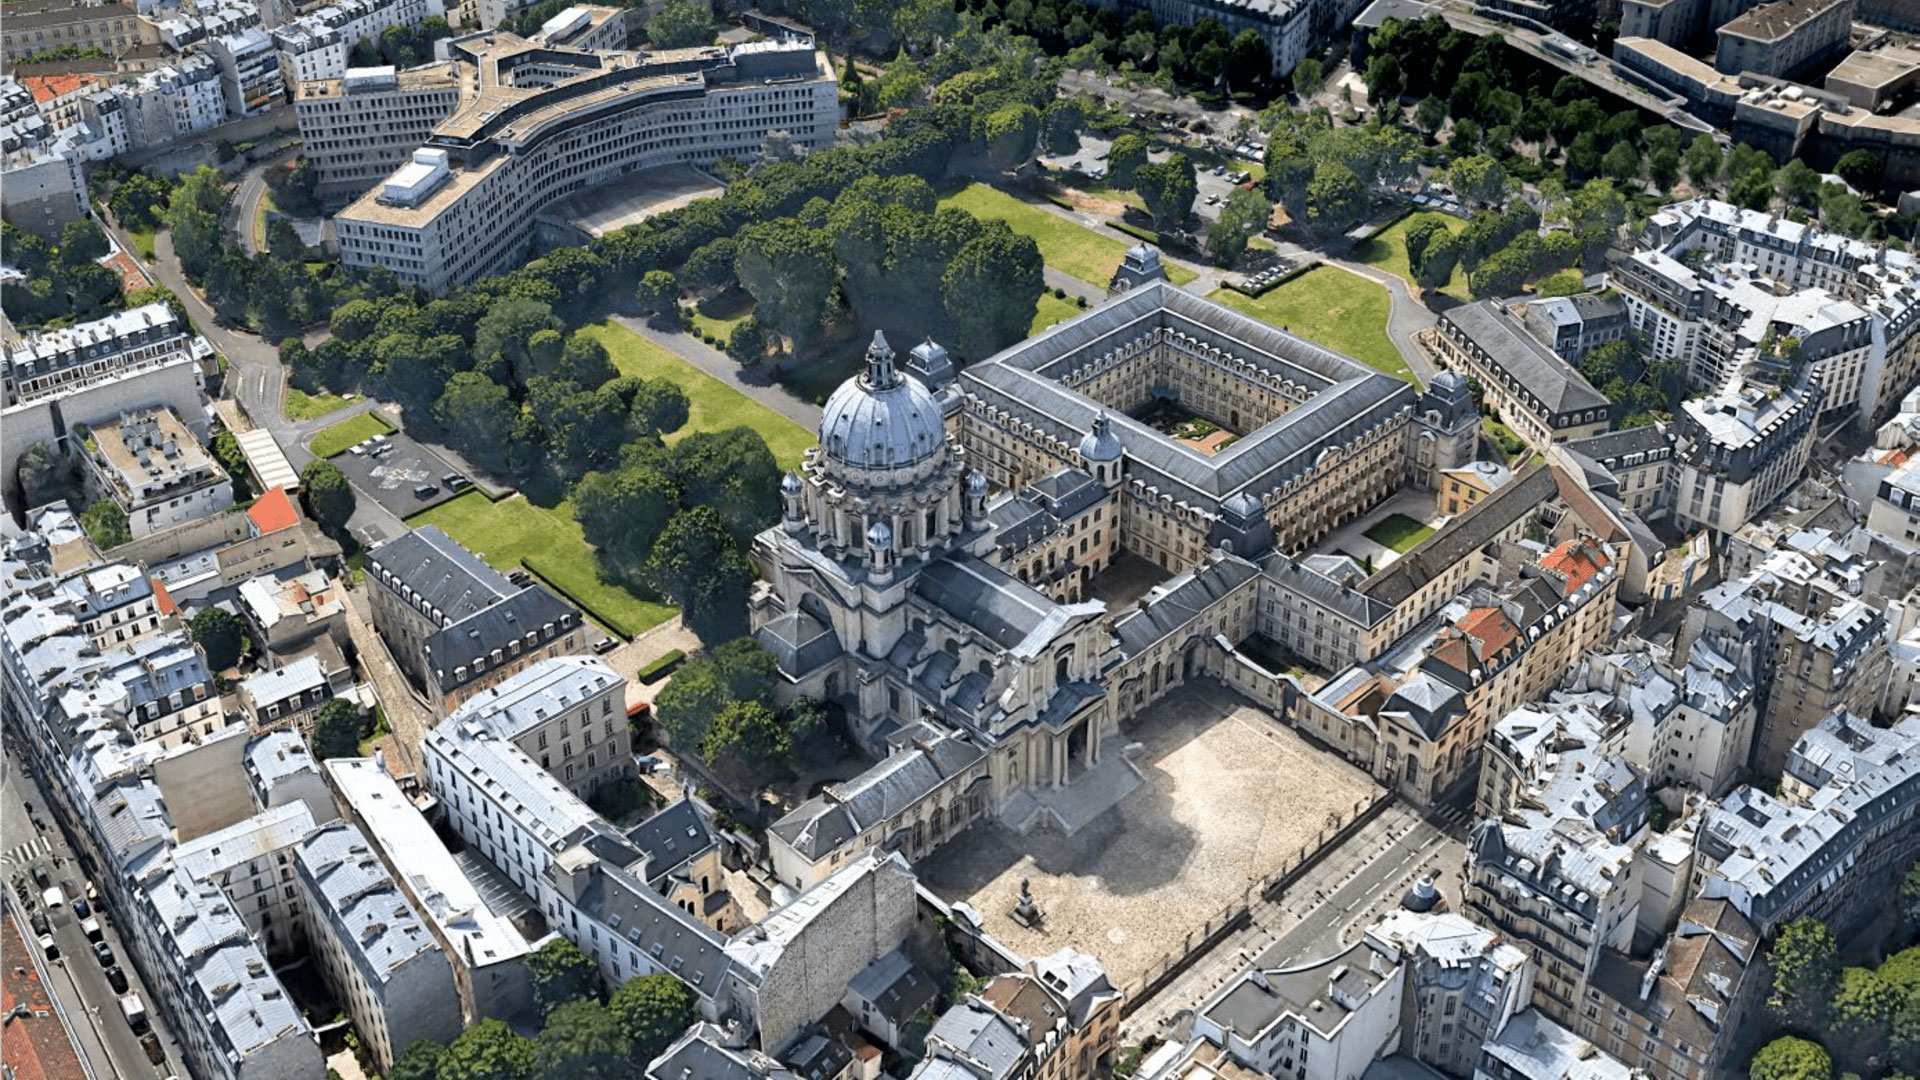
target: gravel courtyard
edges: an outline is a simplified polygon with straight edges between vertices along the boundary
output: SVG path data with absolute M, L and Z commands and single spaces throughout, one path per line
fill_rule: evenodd
M 1106 744 L 1109 755 L 1131 742 L 1143 745 L 1131 755 L 1146 782 L 1098 820 L 1070 838 L 1040 830 L 1024 837 L 998 824 L 980 824 L 916 867 L 927 886 L 948 901 L 965 901 L 980 912 L 990 933 L 1022 956 L 1044 955 L 1068 945 L 1100 957 L 1116 985 L 1132 983 L 1240 898 L 1247 888 L 1313 845 L 1331 815 L 1350 816 L 1374 788 L 1367 775 L 1304 741 L 1216 681 L 1202 679 L 1155 703 Z M 1033 894 L 1045 917 L 1040 930 L 1023 928 L 1009 917 L 1023 878 L 1031 879 Z

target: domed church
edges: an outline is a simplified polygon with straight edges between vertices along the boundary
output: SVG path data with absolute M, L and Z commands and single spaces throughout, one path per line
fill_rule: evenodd
M 771 832 L 776 876 L 795 889 L 815 883 L 851 852 L 878 845 L 918 859 L 982 816 L 999 815 L 1020 828 L 1048 812 L 1045 794 L 1102 768 L 1120 721 L 1179 684 L 1220 664 L 1218 643 L 1251 637 L 1263 559 L 1311 541 L 1409 483 L 1422 483 L 1471 452 L 1473 426 L 1404 383 L 1154 279 L 959 374 L 944 347 L 926 340 L 901 361 L 883 334 L 875 333 L 862 370 L 826 402 L 817 444 L 782 482 L 783 520 L 756 538 L 752 552 L 761 574 L 749 603 L 754 635 L 779 658 L 783 695 L 833 701 L 845 708 L 853 734 L 881 761 L 859 778 L 829 787 L 776 824 Z M 1092 581 L 1126 551 L 1173 576 L 1119 612 L 1090 597 Z M 1170 400 L 1189 414 L 1220 417 L 1211 445 L 1192 446 L 1138 418 Z M 1132 768 L 1115 753 L 1105 769 Z

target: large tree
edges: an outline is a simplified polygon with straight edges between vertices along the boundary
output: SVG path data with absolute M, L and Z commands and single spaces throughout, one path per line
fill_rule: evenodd
M 1832 1040 L 1840 1058 L 1851 1067 L 1864 1068 L 1869 1058 L 1876 1057 L 1885 1050 L 1895 1016 L 1904 1002 L 1904 995 L 1891 983 L 1872 970 L 1860 967 L 1847 967 L 1842 970 L 1830 1009 Z
M 217 671 L 230 667 L 238 661 L 243 647 L 245 628 L 239 617 L 221 608 L 210 605 L 202 608 L 189 622 L 189 636 L 204 650 L 209 666 Z
M 68 495 L 71 469 L 67 461 L 55 453 L 43 442 L 36 442 L 23 451 L 17 463 L 17 478 L 21 486 L 25 507 L 30 510 Z
M 1229 196 L 1206 240 L 1208 252 L 1220 265 L 1231 266 L 1245 250 L 1250 240 L 1265 228 L 1272 215 L 1273 203 L 1261 190 L 1236 188 Z
M 717 432 L 695 432 L 674 445 L 671 454 L 671 472 L 685 506 L 710 506 L 720 512 L 732 537 L 743 544 L 780 517 L 779 487 L 782 471 L 761 435 L 751 427 L 740 426 Z
M 81 526 L 95 545 L 104 551 L 126 543 L 132 539 L 127 516 L 123 508 L 110 499 L 102 499 L 86 507 L 79 516 Z
M 388 1073 L 387 1080 L 437 1080 L 440 1066 L 448 1053 L 447 1046 L 430 1039 L 422 1039 L 415 1042 L 395 1059 L 393 1067 Z
M 1832 1058 L 1819 1043 L 1784 1035 L 1768 1043 L 1755 1054 L 1749 1066 L 1749 1080 L 1832 1080 Z
M 722 709 L 714 718 L 701 749 L 703 759 L 710 763 L 722 757 L 733 756 L 752 766 L 761 766 L 786 756 L 791 751 L 791 744 L 780 718 L 768 706 L 757 701 L 733 701 Z
M 1134 170 L 1133 185 L 1144 201 L 1156 227 L 1163 230 L 1173 228 L 1183 223 L 1190 213 L 1198 189 L 1194 166 L 1184 155 L 1176 153 L 1159 163 L 1149 163 Z
M 355 703 L 345 698 L 335 698 L 325 703 L 315 716 L 313 742 L 314 755 L 322 760 L 357 756 L 362 724 L 360 710 Z
M 776 658 L 752 638 L 743 636 L 726 642 L 684 663 L 654 701 L 654 715 L 677 749 L 696 754 L 707 741 L 716 717 L 736 702 L 750 702 L 771 707 L 777 668 Z
M 1137 134 L 1128 133 L 1115 138 L 1111 144 L 1106 158 L 1109 182 L 1116 188 L 1131 189 L 1135 170 L 1148 162 L 1150 145 L 1144 137 Z
M 336 537 L 342 535 L 355 510 L 356 496 L 346 476 L 336 465 L 326 460 L 314 460 L 301 473 L 302 499 L 309 515 L 323 530 Z
M 755 316 L 761 323 L 797 341 L 808 340 L 824 318 L 838 272 L 831 240 L 824 230 L 812 228 L 792 217 L 752 224 L 737 234 L 736 277 L 756 301 Z
M 455 446 L 465 452 L 484 468 L 494 471 L 504 471 L 510 462 L 511 438 L 519 411 L 505 388 L 479 372 L 459 372 L 451 378 L 434 408 L 436 416 Z
M 681 606 L 685 625 L 704 640 L 723 640 L 738 636 L 744 629 L 744 609 L 752 568 L 729 533 L 724 516 L 712 506 L 694 506 L 683 509 L 670 519 L 650 552 L 645 568 L 656 589 Z
M 625 1080 L 632 1075 L 632 1043 L 616 1016 L 605 1006 L 590 998 L 580 998 L 562 1004 L 549 1013 L 538 1041 L 539 1072 L 542 1077 L 569 1080 Z
M 587 473 L 570 492 L 575 513 L 586 540 L 597 548 L 602 567 L 626 582 L 646 581 L 644 569 L 654 541 L 679 507 L 679 491 L 669 476 L 656 465 L 637 463 L 607 471 Z
M 1774 975 L 1768 1004 L 1783 1025 L 1791 1030 L 1811 1033 L 1822 1030 L 1839 984 L 1839 968 L 1835 937 L 1825 923 L 1813 918 L 1803 918 L 1785 925 L 1767 956 Z
M 564 937 L 555 936 L 528 956 L 526 962 L 529 983 L 536 1005 L 544 1016 L 551 1016 L 556 1009 L 569 1002 L 592 997 L 598 993 L 599 977 L 596 963 L 572 942 Z
M 646 32 L 649 41 L 659 49 L 676 49 L 712 44 L 714 40 L 714 28 L 711 7 L 707 0 L 669 0 L 666 4 L 646 22 Z
M 1037 310 L 1039 294 L 1044 290 L 1044 262 L 1033 239 L 1015 234 L 1001 221 L 986 222 L 979 235 L 966 243 L 947 266 L 940 282 L 940 293 L 951 332 L 953 350 L 967 359 L 981 359 L 1025 337 Z
M 1016 170 L 1032 158 L 1037 147 L 1041 124 L 1041 115 L 1031 104 L 1013 102 L 978 118 L 980 140 L 984 144 L 989 165 L 997 171 Z
M 607 1006 L 631 1045 L 633 1062 L 640 1064 L 653 1060 L 697 1019 L 696 1002 L 690 989 L 678 979 L 668 974 L 651 974 L 631 978 L 614 992 Z
M 463 1031 L 448 1047 L 438 1066 L 435 1080 L 536 1080 L 539 1076 L 537 1065 L 538 1055 L 536 1041 L 517 1035 L 503 1020 L 485 1019 Z

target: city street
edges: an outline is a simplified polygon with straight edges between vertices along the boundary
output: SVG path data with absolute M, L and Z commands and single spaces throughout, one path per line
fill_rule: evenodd
M 146 988 L 108 912 L 93 906 L 116 962 L 128 979 L 128 993 L 138 993 L 170 1059 L 167 1065 L 153 1066 L 120 1012 L 118 1000 L 94 954 L 70 906 L 75 896 L 84 897 L 88 878 L 33 780 L 26 777 L 21 760 L 9 749 L 4 764 L 5 777 L 0 794 L 0 869 L 4 869 L 8 904 L 17 917 L 29 951 L 70 1030 L 77 1049 L 96 1078 L 137 1078 L 185 1075 L 178 1052 L 158 1010 L 156 999 Z M 48 918 L 60 955 L 56 961 L 45 959 L 28 924 L 31 912 L 40 909 L 40 891 L 29 875 L 36 864 L 43 864 L 68 900 Z M 31 904 L 21 904 L 13 883 L 26 878 Z M 29 958 L 7 957 L 6 964 L 25 963 Z

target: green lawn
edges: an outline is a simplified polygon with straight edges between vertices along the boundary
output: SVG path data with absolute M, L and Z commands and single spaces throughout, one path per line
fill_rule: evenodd
M 689 325 L 693 333 L 697 336 L 714 338 L 720 344 L 716 347 L 724 348 L 731 337 L 734 328 L 744 321 L 751 314 L 751 308 L 731 317 L 717 317 L 705 314 L 696 307 L 690 310 Z
M 1365 532 L 1364 536 L 1403 555 L 1433 534 L 1436 530 L 1404 514 L 1394 513 Z
M 618 324 L 603 322 L 580 330 L 602 342 L 620 375 L 668 379 L 684 389 L 690 401 L 690 420 L 680 431 L 668 436 L 669 443 L 696 431 L 717 431 L 745 424 L 759 432 L 780 464 L 788 468 L 797 466 L 805 450 L 817 442 L 816 434 L 698 369 L 676 355 Z
M 315 434 L 310 441 L 309 448 L 316 458 L 328 458 L 344 452 L 350 447 L 371 437 L 392 432 L 395 428 L 376 413 L 364 413 L 324 428 Z
M 352 404 L 348 398 L 326 392 L 310 394 L 290 386 L 285 389 L 283 412 L 288 419 L 300 421 L 318 418 Z
M 1413 281 L 1405 245 L 1406 232 L 1416 223 L 1424 219 L 1437 220 L 1456 235 L 1465 228 L 1466 223 L 1450 215 L 1431 211 L 1422 211 L 1406 216 L 1356 249 L 1355 256 L 1357 260 L 1398 276 L 1417 292 L 1419 287 Z M 1470 299 L 1464 272 L 1457 265 L 1449 282 L 1440 291 L 1463 300 Z
M 1128 246 L 982 183 L 975 183 L 941 200 L 941 206 L 956 206 L 982 219 L 1005 221 L 1014 232 L 1034 238 L 1047 264 L 1094 286 L 1105 287 Z M 1166 264 L 1170 280 L 1177 284 L 1187 284 L 1197 276 L 1193 271 L 1170 262 Z
M 1383 372 L 1412 382 L 1412 374 L 1386 333 L 1391 301 L 1386 287 L 1336 267 L 1321 265 L 1255 299 L 1225 288 L 1213 292 L 1210 298 L 1370 365 Z
M 599 580 L 594 552 L 586 540 L 568 502 L 542 509 L 517 494 L 493 503 L 481 492 L 471 491 L 406 519 L 410 526 L 434 524 L 503 573 L 525 567 L 582 608 L 600 624 L 628 638 L 671 618 L 678 611 L 673 606 L 638 596 L 623 587 Z
M 154 242 L 155 230 L 150 228 L 139 230 L 127 230 L 128 235 L 137 256 L 148 263 L 152 262 L 156 259 Z
M 1039 298 L 1036 315 L 1030 326 L 1030 335 L 1036 334 L 1068 318 L 1081 313 L 1082 309 L 1071 299 L 1060 299 L 1050 292 L 1045 292 Z

